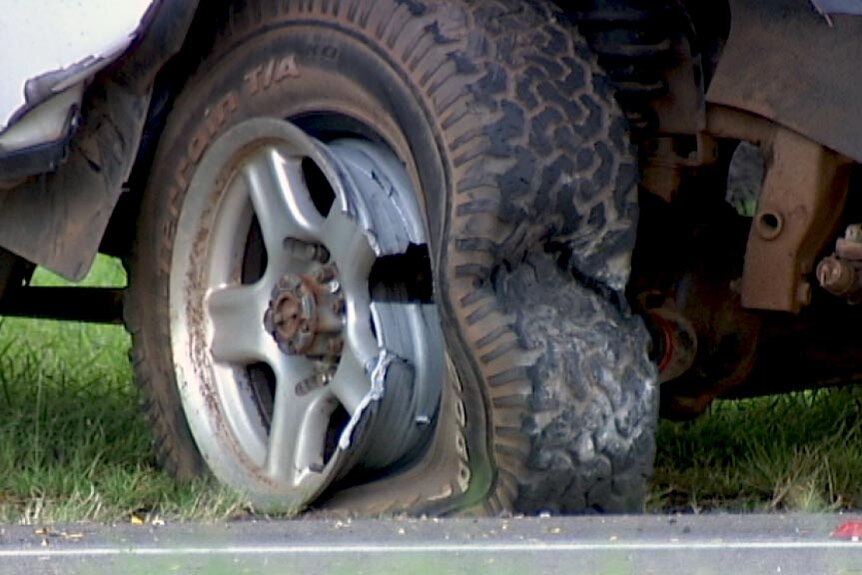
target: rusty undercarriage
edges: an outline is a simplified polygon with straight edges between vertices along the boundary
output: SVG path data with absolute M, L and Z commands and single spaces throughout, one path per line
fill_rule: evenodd
M 860 293 L 860 206 L 853 189 L 858 186 L 859 136 L 847 130 L 858 122 L 859 113 L 846 97 L 856 89 L 850 53 L 862 54 L 857 38 L 862 22 L 852 15 L 825 17 L 814 8 L 789 1 L 759 2 L 736 0 L 725 6 L 691 8 L 688 21 L 666 19 L 661 52 L 654 36 L 636 37 L 626 57 L 598 52 L 626 81 L 627 63 L 652 60 L 657 89 L 644 95 L 643 86 L 624 82 L 621 96 L 637 104 L 626 107 L 641 139 L 642 219 L 630 297 L 649 319 L 656 344 L 653 351 L 661 368 L 663 414 L 673 417 L 690 417 L 702 413 L 714 398 L 746 396 L 854 382 L 862 374 L 856 355 L 859 341 L 852 326 Z M 746 206 L 732 200 L 740 173 L 749 198 Z M 604 22 L 587 27 L 589 37 L 602 38 Z M 706 28 L 719 37 L 710 39 L 696 36 Z M 848 15 L 860 6 L 840 2 Z

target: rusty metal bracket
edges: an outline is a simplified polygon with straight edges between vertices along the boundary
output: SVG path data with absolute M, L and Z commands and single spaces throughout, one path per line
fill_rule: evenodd
M 859 80 L 858 66 L 862 58 L 862 17 L 843 15 L 830 16 L 835 24 L 832 28 L 808 3 L 801 0 L 729 0 L 732 19 L 731 30 L 706 97 L 708 105 L 717 104 L 748 111 L 787 127 L 858 161 L 862 161 L 862 114 L 858 104 L 862 99 L 862 84 Z M 825 12 L 832 12 L 833 3 L 817 0 Z
M 671 203 L 679 190 L 684 172 L 715 164 L 718 160 L 718 147 L 715 139 L 702 132 L 694 136 L 668 136 L 652 138 L 641 145 L 641 162 L 642 170 L 640 184 L 643 190 L 649 192 Z
M 850 160 L 791 130 L 776 127 L 772 135 L 761 142 L 767 159 L 767 171 L 748 241 L 741 287 L 742 305 L 747 308 L 797 312 L 811 301 L 811 286 L 806 277 L 813 269 L 815 258 L 834 235 L 848 191 Z

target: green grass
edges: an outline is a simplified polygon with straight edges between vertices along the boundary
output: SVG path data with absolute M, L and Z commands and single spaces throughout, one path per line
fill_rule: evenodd
M 138 397 L 128 360 L 130 340 L 123 328 L 7 318 L 0 320 L 0 522 L 41 523 L 76 521 L 129 521 L 133 515 L 148 520 L 216 520 L 247 516 L 249 510 L 237 496 L 206 481 L 180 486 L 156 467 L 149 432 L 138 408 Z M 727 510 L 746 511 L 819 511 L 862 507 L 862 390 L 849 388 L 735 402 L 717 402 L 705 417 L 690 423 L 661 422 L 656 472 L 648 509 L 655 512 Z M 113 260 L 101 259 L 86 283 L 90 285 L 124 285 L 122 268 Z M 33 281 L 41 285 L 63 284 L 59 278 L 40 270 Z
M 716 402 L 707 415 L 693 422 L 682 423 L 662 422 L 659 434 L 655 479 L 649 509 L 656 511 L 707 511 L 717 509 L 743 511 L 824 511 L 862 508 L 862 389 L 844 388 L 732 402 Z
M 239 499 L 207 482 L 180 486 L 157 468 L 151 447 L 149 432 L 138 408 L 139 399 L 128 359 L 130 339 L 121 327 L 6 318 L 0 320 L 0 522 L 44 523 L 74 521 L 129 521 L 131 517 L 204 520 L 228 518 L 244 512 Z M 85 283 L 92 285 L 122 285 L 125 281 L 121 267 L 111 260 L 102 260 Z M 63 281 L 40 269 L 33 280 L 38 285 L 57 285 Z

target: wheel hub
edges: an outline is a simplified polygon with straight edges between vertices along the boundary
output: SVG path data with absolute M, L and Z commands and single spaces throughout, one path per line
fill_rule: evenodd
M 343 329 L 345 318 L 345 300 L 335 264 L 328 263 L 307 274 L 287 273 L 280 278 L 272 293 L 272 298 L 264 318 L 265 329 L 274 339 L 283 353 L 292 356 L 304 356 L 314 359 L 321 359 L 329 363 L 336 363 L 343 349 Z

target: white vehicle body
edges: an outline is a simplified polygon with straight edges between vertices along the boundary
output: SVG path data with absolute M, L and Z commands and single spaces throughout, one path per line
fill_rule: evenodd
M 198 0 L 0 0 L 0 122 L 0 246 L 20 257 L 46 267 L 70 279 L 81 279 L 90 266 L 117 204 L 143 146 L 144 128 L 149 116 L 157 78 L 168 61 L 182 50 L 198 7 Z
M 0 145 L 0 152 L 17 151 L 59 140 L 67 135 L 81 102 L 86 84 L 91 77 L 121 55 L 134 40 L 149 9 L 155 4 L 155 0 L 89 0 L 85 2 L 69 0 L 46 0 L 42 2 L 23 0 L 4 0 L 2 8 L 4 15 L 0 22 L 0 51 L 4 56 L 0 63 Z

